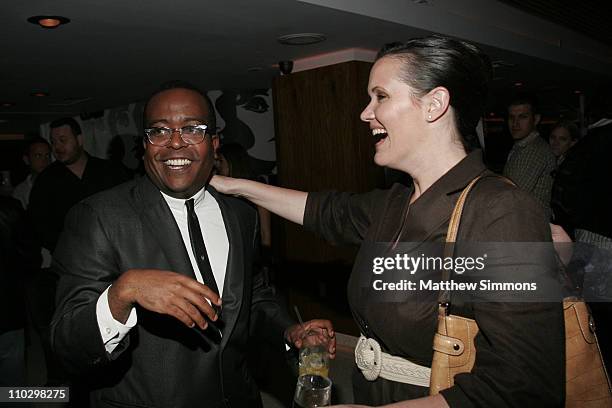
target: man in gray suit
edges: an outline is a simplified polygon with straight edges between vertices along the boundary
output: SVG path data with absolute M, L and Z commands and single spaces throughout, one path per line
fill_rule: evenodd
M 256 211 L 242 200 L 222 195 L 207 185 L 212 170 L 214 150 L 217 146 L 213 106 L 205 95 L 186 84 L 171 84 L 151 97 L 145 107 L 145 177 L 88 198 L 71 210 L 54 256 L 55 266 L 59 273 L 58 306 L 52 326 L 52 339 L 55 350 L 70 371 L 86 378 L 93 389 L 89 397 L 94 407 L 127 406 L 154 407 L 256 407 L 261 405 L 257 389 L 246 368 L 247 338 L 254 329 L 264 330 L 270 335 L 295 343 L 304 327 L 293 325 L 277 302 L 273 291 L 251 268 L 259 246 Z M 202 255 L 193 242 L 193 211 L 197 217 L 206 254 Z M 312 321 L 307 325 L 332 329 L 329 321 Z M 265 322 L 265 327 L 251 327 L 254 322 Z

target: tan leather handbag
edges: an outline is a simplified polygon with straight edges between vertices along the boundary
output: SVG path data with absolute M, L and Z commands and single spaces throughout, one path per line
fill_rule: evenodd
M 566 408 L 608 408 L 612 407 L 612 388 L 609 377 L 603 362 L 592 318 L 584 301 L 566 299 L 563 303 L 564 311 L 566 346 Z
M 582 300 L 566 299 L 563 303 L 564 311 L 566 346 L 566 408 L 612 408 L 612 387 L 602 359 L 592 319 L 586 305 Z M 430 395 L 434 395 L 454 384 L 454 376 L 459 373 L 471 372 L 475 361 L 476 349 L 474 340 L 479 330 L 476 322 L 472 319 L 449 314 L 450 296 L 449 291 L 441 291 L 439 298 L 437 331 L 434 336 L 433 346 L 434 350 L 430 382 Z M 482 176 L 477 176 L 462 192 L 455 206 L 450 221 L 446 239 L 445 256 L 452 256 L 463 209 L 468 193 Z M 450 271 L 444 270 L 442 279 L 449 280 Z

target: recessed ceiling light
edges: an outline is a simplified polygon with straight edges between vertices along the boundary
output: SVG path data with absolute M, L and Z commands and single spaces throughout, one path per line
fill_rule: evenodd
M 295 34 L 290 34 L 281 36 L 277 38 L 277 41 L 282 44 L 289 45 L 306 45 L 318 43 L 326 40 L 326 36 L 324 34 L 316 33 L 297 33 Z
M 38 15 L 40 16 L 33 16 L 27 19 L 28 22 L 38 25 L 44 28 L 51 29 L 58 27 L 58 26 L 66 24 L 70 22 L 70 19 L 60 16 Z
M 514 86 L 519 87 L 523 86 L 523 82 L 518 81 L 514 83 Z
M 49 94 L 48 92 L 40 91 L 35 91 L 31 93 L 31 96 L 38 97 L 45 97 L 49 96 Z
M 11 102 L 2 102 L 0 105 L 1 107 L 6 108 L 14 106 L 15 104 Z
M 581 90 L 575 90 L 574 93 L 577 94 L 581 94 L 582 93 Z
M 252 66 L 254 67 L 249 67 L 247 70 L 247 72 L 258 72 L 263 70 L 264 69 L 260 66 Z

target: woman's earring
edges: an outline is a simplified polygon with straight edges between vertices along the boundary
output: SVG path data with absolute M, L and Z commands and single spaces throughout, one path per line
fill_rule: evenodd
M 432 114 L 428 115 L 428 120 L 431 121 L 432 119 L 432 115 L 430 115 Z

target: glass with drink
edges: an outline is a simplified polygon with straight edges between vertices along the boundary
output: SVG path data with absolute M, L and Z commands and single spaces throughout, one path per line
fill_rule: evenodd
M 301 375 L 298 379 L 294 397 L 293 408 L 310 408 L 330 406 L 331 404 L 331 379 L 317 375 L 306 374 L 308 375 Z
M 328 350 L 331 339 L 326 329 L 320 329 L 307 331 L 302 338 L 302 346 L 299 355 L 299 376 L 310 374 L 325 377 L 329 377 L 329 357 Z

